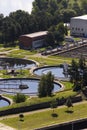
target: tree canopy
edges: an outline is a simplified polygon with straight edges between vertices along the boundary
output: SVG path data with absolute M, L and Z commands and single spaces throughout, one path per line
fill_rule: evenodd
M 54 76 L 50 73 L 52 72 L 48 72 L 45 76 L 45 74 L 41 76 L 41 77 L 38 88 L 38 96 L 41 97 L 51 96 L 52 92 L 54 88 L 54 82 L 53 84 Z
M 4 44 L 4 43 L 7 44 L 8 42 L 14 44 L 15 44 L 14 41 L 16 41 L 20 35 L 27 34 L 25 33 L 30 33 L 34 32 L 39 31 L 49 30 L 49 28 L 55 25 L 57 26 L 58 25 L 61 23 L 68 22 L 70 22 L 70 18 L 74 16 L 82 15 L 87 13 L 87 1 L 85 0 L 80 1 L 72 0 L 72 2 L 68 0 L 34 0 L 33 5 L 32 11 L 30 15 L 28 12 L 27 12 L 20 10 L 14 11 L 16 12 L 11 12 L 8 17 L 6 16 L 5 18 L 3 14 L 0 14 L 0 42 Z M 61 39 L 64 37 L 59 32 L 55 34 L 56 39 L 55 42 L 57 39 Z M 54 36 L 52 36 L 52 40 L 54 40 Z M 57 30 L 59 29 L 58 27 Z M 62 36 L 62 38 L 60 37 Z
M 74 83 L 74 90 L 76 90 L 77 91 L 82 89 L 82 88 L 87 86 L 87 67 L 85 59 L 82 55 L 77 63 L 73 58 L 71 65 L 71 66 L 68 71 L 70 76 L 70 81 Z

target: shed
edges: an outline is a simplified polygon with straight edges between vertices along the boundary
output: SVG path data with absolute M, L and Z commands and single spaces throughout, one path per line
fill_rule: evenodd
M 44 46 L 45 44 L 46 46 L 46 42 L 45 39 L 47 35 L 47 31 L 39 31 L 41 32 L 37 32 L 29 34 L 21 35 L 19 38 L 20 48 L 25 49 L 32 49 L 35 48 L 33 49 Z

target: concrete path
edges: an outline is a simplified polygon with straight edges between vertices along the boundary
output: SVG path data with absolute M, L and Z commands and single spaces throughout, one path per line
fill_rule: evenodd
M 1 123 L 0 124 L 0 130 L 17 130 L 13 128 L 12 128 Z

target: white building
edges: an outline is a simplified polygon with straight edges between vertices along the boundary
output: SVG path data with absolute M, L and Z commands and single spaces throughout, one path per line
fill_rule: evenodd
M 79 36 L 83 37 L 87 37 L 87 15 L 82 15 L 84 16 L 72 17 L 70 23 L 70 28 L 71 32 L 70 32 L 72 36 L 77 36 L 81 37 Z

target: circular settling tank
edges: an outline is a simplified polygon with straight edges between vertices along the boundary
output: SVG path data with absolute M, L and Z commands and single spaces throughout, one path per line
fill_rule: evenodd
M 2 99 L 0 99 L 0 107 L 10 106 L 9 105 L 9 104 L 6 100 Z
M 0 89 L 1 93 L 20 93 L 32 95 L 37 95 L 38 93 L 38 88 L 39 80 L 37 79 L 2 79 L 4 80 L 0 80 Z M 60 84 L 54 83 L 54 91 L 52 92 L 55 92 L 60 91 L 61 87 Z M 21 85 L 25 87 L 26 85 L 26 88 L 22 89 L 21 90 L 20 85 Z
M 53 74 L 55 78 L 62 79 L 68 79 L 68 75 L 64 73 L 64 71 L 63 67 L 56 66 L 52 66 L 51 68 L 51 66 L 47 66 L 47 67 L 38 68 L 34 70 L 34 74 L 41 76 L 43 74 L 47 74 L 48 72 L 52 72 L 52 74 Z
M 23 68 L 24 69 L 31 68 L 31 67 L 36 65 L 36 63 L 34 61 L 30 60 L 21 59 L 15 58 L 0 58 L 0 70 L 5 69 L 18 69 Z

